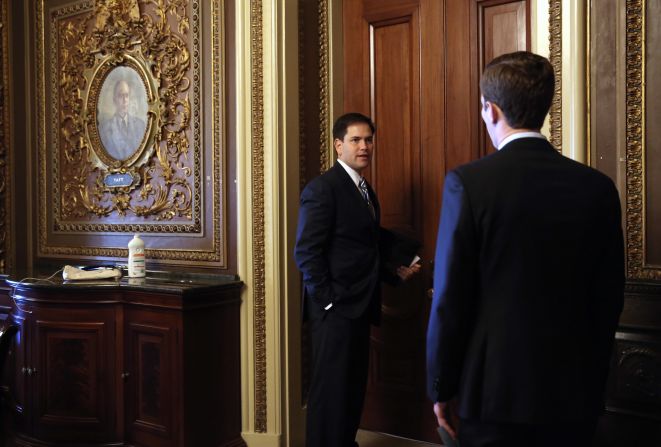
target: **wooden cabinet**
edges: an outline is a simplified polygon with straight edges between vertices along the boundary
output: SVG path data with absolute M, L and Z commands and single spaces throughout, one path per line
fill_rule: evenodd
M 15 293 L 16 304 L 10 319 L 20 327 L 9 366 L 14 369 L 9 389 L 14 401 L 16 444 L 26 446 L 59 446 L 74 442 L 102 446 L 243 446 L 240 436 L 239 281 L 225 279 L 201 279 L 169 277 L 149 279 L 136 285 L 126 281 L 89 284 L 19 284 Z

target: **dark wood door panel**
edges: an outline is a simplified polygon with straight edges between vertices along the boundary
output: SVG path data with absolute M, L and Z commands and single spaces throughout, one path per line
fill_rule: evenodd
M 408 15 L 370 24 L 371 47 L 373 47 L 370 60 L 373 83 L 371 89 L 372 117 L 379 126 L 376 139 L 379 154 L 374 158 L 370 174 L 372 184 L 381 197 L 381 216 L 384 226 L 406 229 L 412 232 L 419 229 L 418 216 L 414 214 L 421 190 L 419 182 L 420 157 L 419 126 L 419 48 L 416 42 L 420 37 L 417 12 L 413 11 Z
M 126 337 L 127 355 L 126 364 L 131 366 L 126 371 L 125 383 L 127 400 L 126 405 L 126 426 L 128 437 L 135 444 L 160 445 L 177 445 L 177 430 L 172 423 L 175 419 L 173 397 L 179 382 L 175 379 L 176 371 L 174 360 L 177 336 L 177 324 L 174 318 L 168 319 L 165 314 L 138 310 L 127 311 Z
M 494 58 L 506 53 L 530 49 L 530 33 L 526 30 L 530 28 L 529 0 L 473 0 L 478 24 L 476 55 L 480 74 L 484 68 Z M 479 156 L 487 155 L 496 151 L 487 133 L 483 123 L 479 122 Z M 479 95 L 475 101 L 477 107 L 479 107 Z
M 28 367 L 27 380 L 34 388 L 32 392 L 33 406 L 36 410 L 33 415 L 34 433 L 38 436 L 44 436 L 54 439 L 70 439 L 74 429 L 80 439 L 95 440 L 114 439 L 116 429 L 116 422 L 113 410 L 116 406 L 114 388 L 116 378 L 109 374 L 113 370 L 114 354 L 103 350 L 114 338 L 114 319 L 111 311 L 77 311 L 74 319 L 68 312 L 48 312 L 40 319 L 34 322 L 34 344 L 31 363 Z

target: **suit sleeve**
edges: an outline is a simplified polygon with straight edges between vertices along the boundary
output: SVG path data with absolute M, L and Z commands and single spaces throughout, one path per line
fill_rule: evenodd
M 477 267 L 478 249 L 477 234 L 468 196 L 460 177 L 454 170 L 447 174 L 445 181 L 434 268 L 434 292 L 427 334 L 427 387 L 429 396 L 433 402 L 446 402 L 456 395 L 463 366 L 465 353 L 471 331 L 474 325 L 476 298 L 476 284 L 479 280 Z
M 320 181 L 313 182 L 304 189 L 301 195 L 296 244 L 294 254 L 296 263 L 303 276 L 303 280 L 307 295 L 320 306 L 324 307 L 333 301 L 333 296 L 329 270 L 327 249 L 333 236 L 333 228 L 335 207 L 332 193 L 329 186 L 325 183 Z
M 590 332 L 592 343 L 589 351 L 593 356 L 591 375 L 593 388 L 590 401 L 599 406 L 594 411 L 600 411 L 603 404 L 603 396 L 607 378 L 615 334 L 621 312 L 623 308 L 625 275 L 624 270 L 624 246 L 619 197 L 615 186 L 609 181 L 610 191 L 602 195 L 607 202 L 604 208 L 604 213 L 597 224 L 604 230 L 600 238 L 601 244 L 593 269 L 592 288 L 589 313 L 592 317 L 592 325 Z

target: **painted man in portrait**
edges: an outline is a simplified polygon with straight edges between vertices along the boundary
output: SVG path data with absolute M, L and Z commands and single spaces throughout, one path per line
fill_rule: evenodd
M 109 155 L 117 160 L 125 160 L 131 156 L 139 147 L 145 133 L 146 125 L 142 119 L 129 114 L 129 107 L 131 92 L 129 84 L 124 80 L 119 80 L 114 84 L 113 95 L 113 103 L 115 108 L 115 112 L 110 118 L 102 120 L 99 124 L 99 135 L 105 149 Z

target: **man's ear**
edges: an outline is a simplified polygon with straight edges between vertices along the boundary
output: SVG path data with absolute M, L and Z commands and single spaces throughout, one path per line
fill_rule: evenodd
M 340 138 L 335 138 L 333 144 L 335 149 L 338 156 L 338 158 L 341 154 L 342 144 L 342 140 L 338 139 Z
M 485 105 L 485 114 L 490 123 L 495 125 L 502 116 L 502 112 L 498 106 L 494 103 L 486 100 Z

